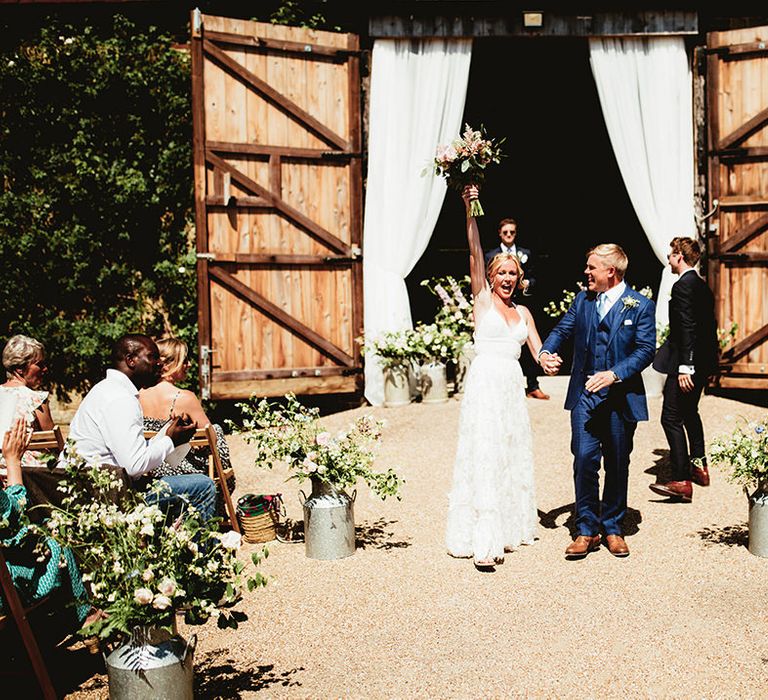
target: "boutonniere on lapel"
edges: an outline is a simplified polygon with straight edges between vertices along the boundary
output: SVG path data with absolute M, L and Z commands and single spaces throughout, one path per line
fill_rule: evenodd
M 632 308 L 638 307 L 640 303 L 639 300 L 631 296 L 627 295 L 621 299 L 623 306 L 622 311 Z
M 520 251 L 517 252 L 518 259 L 519 259 L 521 263 L 526 263 L 528 259 L 528 255 L 527 254 Z

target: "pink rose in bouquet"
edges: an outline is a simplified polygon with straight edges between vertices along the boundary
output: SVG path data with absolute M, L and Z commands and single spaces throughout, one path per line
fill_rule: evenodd
M 500 147 L 504 140 L 496 141 L 486 138 L 483 129 L 473 130 L 469 125 L 465 125 L 465 130 L 461 137 L 448 145 L 438 147 L 433 166 L 435 174 L 444 176 L 449 187 L 458 191 L 462 191 L 466 185 L 481 185 L 484 180 L 486 166 L 492 163 L 499 163 L 502 156 Z M 479 199 L 472 199 L 470 206 L 470 215 L 475 217 L 485 215 Z

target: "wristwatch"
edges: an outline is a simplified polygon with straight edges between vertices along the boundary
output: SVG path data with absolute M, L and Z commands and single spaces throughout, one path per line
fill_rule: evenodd
M 620 383 L 621 381 L 621 380 L 615 372 L 611 370 L 611 373 L 614 379 L 615 384 L 616 383 Z

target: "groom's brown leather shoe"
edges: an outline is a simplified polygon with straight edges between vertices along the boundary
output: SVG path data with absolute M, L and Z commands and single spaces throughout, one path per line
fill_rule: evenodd
M 664 483 L 657 483 L 649 484 L 649 488 L 655 493 L 687 503 L 692 502 L 692 488 L 691 481 L 671 481 Z
M 599 549 L 600 543 L 600 539 L 599 535 L 590 536 L 582 535 L 578 535 L 564 552 L 567 559 L 578 559 L 586 557 L 589 552 Z
M 549 400 L 550 396 L 542 391 L 540 388 L 538 388 L 533 390 L 526 393 L 527 397 L 544 400 Z
M 621 535 L 611 534 L 604 536 L 604 541 L 610 553 L 617 557 L 625 557 L 629 555 L 629 549 L 624 539 Z
M 710 477 L 707 466 L 700 467 L 692 466 L 691 471 L 691 481 L 700 486 L 705 487 L 710 485 Z

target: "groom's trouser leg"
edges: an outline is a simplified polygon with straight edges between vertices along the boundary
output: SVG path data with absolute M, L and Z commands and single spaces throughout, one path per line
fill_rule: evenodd
M 598 534 L 600 529 L 599 506 L 599 473 L 601 462 L 601 444 L 600 435 L 594 431 L 590 405 L 586 397 L 571 410 L 571 450 L 574 457 L 573 471 L 574 479 L 576 525 L 578 534 L 590 536 Z
M 606 431 L 603 442 L 603 451 L 605 475 L 601 512 L 603 528 L 606 534 L 622 534 L 622 523 L 627 509 L 628 471 L 634 436 L 637 423 L 626 421 L 619 411 L 611 411 L 606 418 Z

